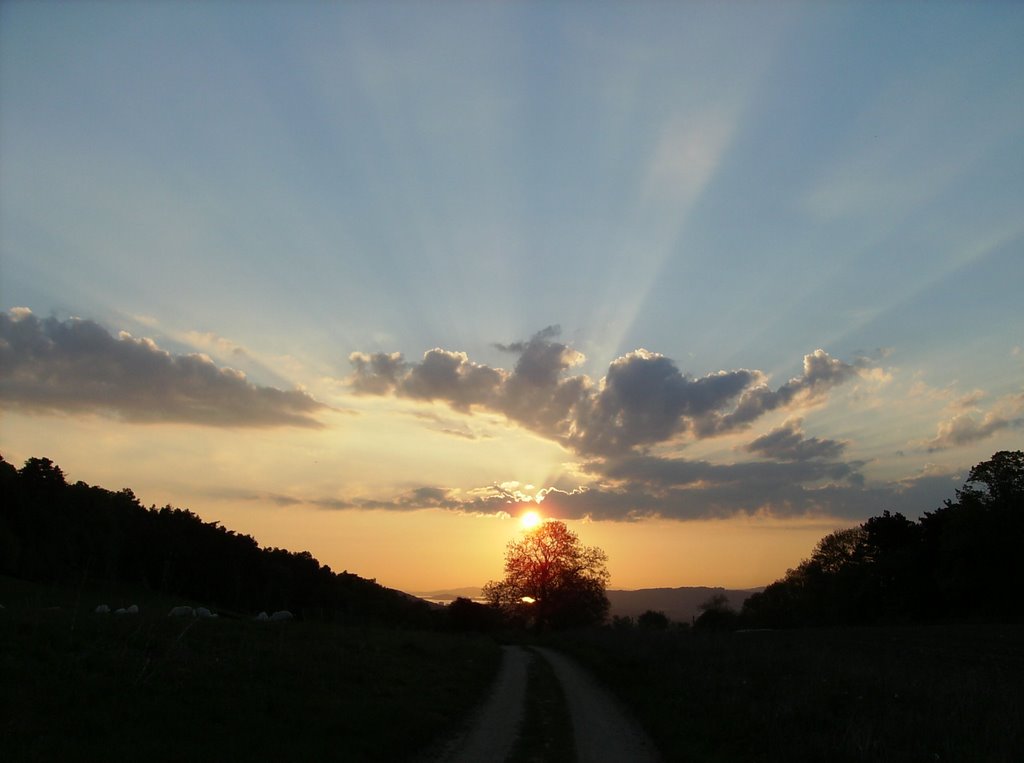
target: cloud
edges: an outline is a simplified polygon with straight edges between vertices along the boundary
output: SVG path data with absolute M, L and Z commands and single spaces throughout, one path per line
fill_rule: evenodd
M 822 515 L 844 517 L 863 516 L 886 507 L 905 489 L 901 484 L 865 489 L 864 462 L 841 460 L 846 443 L 806 436 L 797 417 L 751 441 L 743 450 L 762 458 L 729 465 L 651 453 L 695 440 L 743 430 L 771 411 L 796 409 L 823 402 L 833 388 L 865 372 L 865 361 L 844 362 L 819 349 L 805 356 L 801 374 L 773 389 L 763 371 L 748 369 L 717 371 L 698 377 L 682 372 L 672 359 L 642 348 L 614 360 L 600 381 L 571 373 L 584 359 L 581 353 L 558 341 L 558 327 L 548 327 L 528 340 L 495 346 L 517 358 L 511 370 L 475 364 L 463 353 L 439 349 L 427 351 L 420 362 L 410 363 L 397 354 L 351 355 L 354 370 L 348 382 L 356 392 L 445 402 L 458 411 L 496 413 L 559 444 L 582 458 L 580 486 L 573 490 L 545 489 L 531 495 L 497 486 L 465 493 L 446 489 L 424 489 L 382 501 L 352 500 L 347 505 L 386 509 L 435 508 L 481 514 L 516 510 L 509 505 L 542 502 L 546 516 L 622 520 L 654 516 L 678 519 L 760 513 L 781 516 Z
M 382 395 L 393 392 L 397 384 L 398 375 L 403 372 L 407 365 L 403 361 L 401 353 L 377 353 L 369 354 L 358 352 L 354 352 L 349 355 L 349 361 L 354 366 L 355 370 L 348 380 L 350 386 L 357 394 Z
M 772 516 L 776 518 L 827 517 L 859 520 L 887 508 L 911 516 L 937 508 L 960 485 L 955 474 L 930 468 L 911 478 L 866 488 L 858 470 L 863 464 L 818 461 L 800 462 L 757 462 L 723 465 L 696 460 L 633 456 L 612 461 L 593 461 L 584 465 L 599 479 L 594 484 L 567 490 L 548 487 L 540 489 L 511 482 L 466 489 L 421 485 L 389 498 L 288 496 L 245 489 L 217 491 L 216 497 L 275 503 L 282 508 L 300 505 L 332 511 L 363 510 L 395 511 L 442 510 L 484 517 L 509 516 L 529 507 L 539 509 L 545 516 L 558 519 L 632 521 L 655 517 L 680 521 L 740 515 Z
M 746 451 L 770 458 L 787 461 L 805 461 L 815 459 L 833 459 L 839 457 L 847 445 L 842 442 L 814 437 L 806 438 L 800 428 L 802 421 L 798 419 L 791 419 L 745 446 Z
M 858 366 L 833 358 L 821 348 L 803 357 L 803 375 L 793 378 L 774 391 L 763 383 L 746 390 L 734 411 L 724 416 L 706 418 L 699 422 L 700 433 L 704 436 L 731 431 L 744 427 L 770 411 L 795 405 L 805 405 L 821 401 L 828 390 L 846 381 L 858 373 Z
M 518 357 L 512 371 L 472 363 L 464 353 L 436 348 L 425 353 L 420 363 L 408 363 L 399 353 L 350 354 L 354 370 L 347 383 L 359 394 L 385 395 L 444 402 L 467 414 L 479 409 L 503 414 L 509 419 L 582 455 L 616 456 L 673 440 L 679 436 L 708 437 L 742 429 L 769 411 L 823 400 L 828 390 L 857 374 L 857 366 L 833 358 L 820 349 L 804 357 L 803 374 L 774 390 L 768 386 L 765 374 L 756 370 L 717 371 L 698 378 L 682 373 L 670 358 L 640 348 L 612 362 L 604 379 L 597 384 L 585 375 L 567 375 L 585 359 L 581 353 L 556 340 L 559 327 L 548 327 L 526 341 L 496 346 Z
M 175 355 L 159 348 L 151 339 L 133 337 L 124 332 L 115 337 L 94 321 L 78 319 L 40 319 L 24 308 L 18 308 L 0 316 L 0 398 L 5 404 L 36 412 L 105 413 L 133 422 L 178 422 L 221 427 L 265 427 L 288 426 L 320 428 L 314 414 L 328 407 L 301 391 L 253 385 L 241 371 L 219 367 L 204 354 Z
M 938 423 L 936 436 L 921 443 L 929 453 L 974 443 L 983 440 L 1000 431 L 1008 429 L 1018 429 L 1024 427 L 1024 393 L 1004 397 L 994 405 L 992 409 L 980 416 L 978 411 L 958 413 L 948 420 Z
M 690 428 L 694 421 L 713 417 L 752 384 L 759 383 L 765 378 L 760 372 L 744 370 L 714 373 L 698 379 L 682 374 L 671 360 L 661 355 L 641 349 L 613 361 L 599 390 L 583 409 L 572 444 L 578 452 L 596 454 L 611 454 L 629 451 L 635 447 L 664 442 Z

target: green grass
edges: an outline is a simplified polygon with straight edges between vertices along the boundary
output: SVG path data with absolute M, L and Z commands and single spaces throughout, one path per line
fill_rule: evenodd
M 25 584 L 3 578 L 0 583 L 0 695 L 0 746 L 5 760 L 123 760 L 244 759 L 270 755 L 286 759 L 405 760 L 456 730 L 491 685 L 501 653 L 492 641 L 443 634 L 349 627 L 308 622 L 258 623 L 249 619 L 181 620 L 166 617 L 170 603 L 188 603 L 126 590 L 122 599 L 107 601 L 112 607 L 138 603 L 143 612 L 137 616 L 95 615 L 96 593 Z
M 706 634 L 671 632 L 598 632 L 562 637 L 558 642 L 603 679 L 632 709 L 669 761 L 1016 761 L 1024 747 L 1024 626 L 945 626 L 909 628 L 872 628 Z

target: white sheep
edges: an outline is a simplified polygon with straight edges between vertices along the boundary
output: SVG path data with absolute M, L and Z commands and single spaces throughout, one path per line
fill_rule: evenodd
M 169 617 L 189 617 L 194 616 L 194 609 L 190 606 L 184 605 L 182 606 L 176 606 L 172 608 L 168 614 Z
M 110 607 L 106 604 L 100 604 L 95 608 L 94 613 L 99 614 L 107 614 L 111 612 Z
M 269 614 L 265 611 L 261 611 L 254 619 L 261 622 L 269 621 Z
M 270 620 L 275 622 L 288 621 L 292 620 L 294 618 L 293 614 L 289 611 L 285 610 L 276 611 L 270 616 Z
M 214 616 L 209 609 L 205 607 L 197 607 L 194 612 L 195 616 L 204 619 L 208 619 Z
M 114 613 L 116 615 L 123 615 L 127 613 L 126 609 L 122 607 L 115 610 Z
M 139 613 L 139 608 L 137 604 L 132 604 L 127 608 L 126 613 L 129 614 L 134 615 Z

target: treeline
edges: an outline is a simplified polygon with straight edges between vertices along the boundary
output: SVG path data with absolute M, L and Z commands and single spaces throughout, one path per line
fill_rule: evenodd
M 763 591 L 746 599 L 741 613 L 719 614 L 718 624 L 739 627 L 786 627 L 916 622 L 1021 621 L 1020 601 L 1024 590 L 1024 567 L 1019 559 L 1024 546 L 1024 451 L 1001 451 L 972 469 L 963 487 L 939 509 L 924 513 L 917 522 L 887 510 L 854 528 L 834 532 L 820 540 L 811 556 Z
M 260 547 L 253 537 L 228 530 L 215 522 L 205 522 L 191 511 L 169 506 L 144 508 L 130 489 L 114 492 L 79 481 L 69 485 L 60 467 L 47 458 L 29 458 L 20 470 L 0 457 L 0 573 L 27 580 L 68 584 L 89 580 L 116 581 L 194 599 L 221 610 L 243 614 L 286 609 L 301 617 L 332 621 L 424 625 L 432 619 L 428 604 L 348 572 L 336 573 L 307 553 Z

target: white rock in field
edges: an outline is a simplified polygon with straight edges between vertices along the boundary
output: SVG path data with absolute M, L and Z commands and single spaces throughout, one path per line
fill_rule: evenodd
M 270 616 L 270 620 L 276 622 L 285 621 L 289 621 L 295 618 L 290 611 L 284 610 L 280 611 L 276 611 Z
M 209 609 L 205 607 L 199 607 L 195 609 L 195 616 L 204 619 L 209 619 L 215 616 L 213 614 Z
M 94 613 L 99 614 L 107 614 L 111 612 L 110 607 L 106 604 L 100 604 L 95 608 Z
M 256 621 L 264 622 L 270 620 L 268 613 L 265 611 L 261 611 L 255 618 Z
M 126 613 L 129 614 L 139 614 L 139 608 L 137 604 L 132 604 L 127 608 Z
M 123 615 L 127 613 L 127 610 L 124 608 L 119 608 L 114 611 L 115 616 L 116 615 Z
M 183 617 L 187 616 L 189 617 L 194 616 L 194 611 L 192 607 L 183 605 L 184 606 L 177 606 L 172 608 L 168 614 L 169 617 Z

